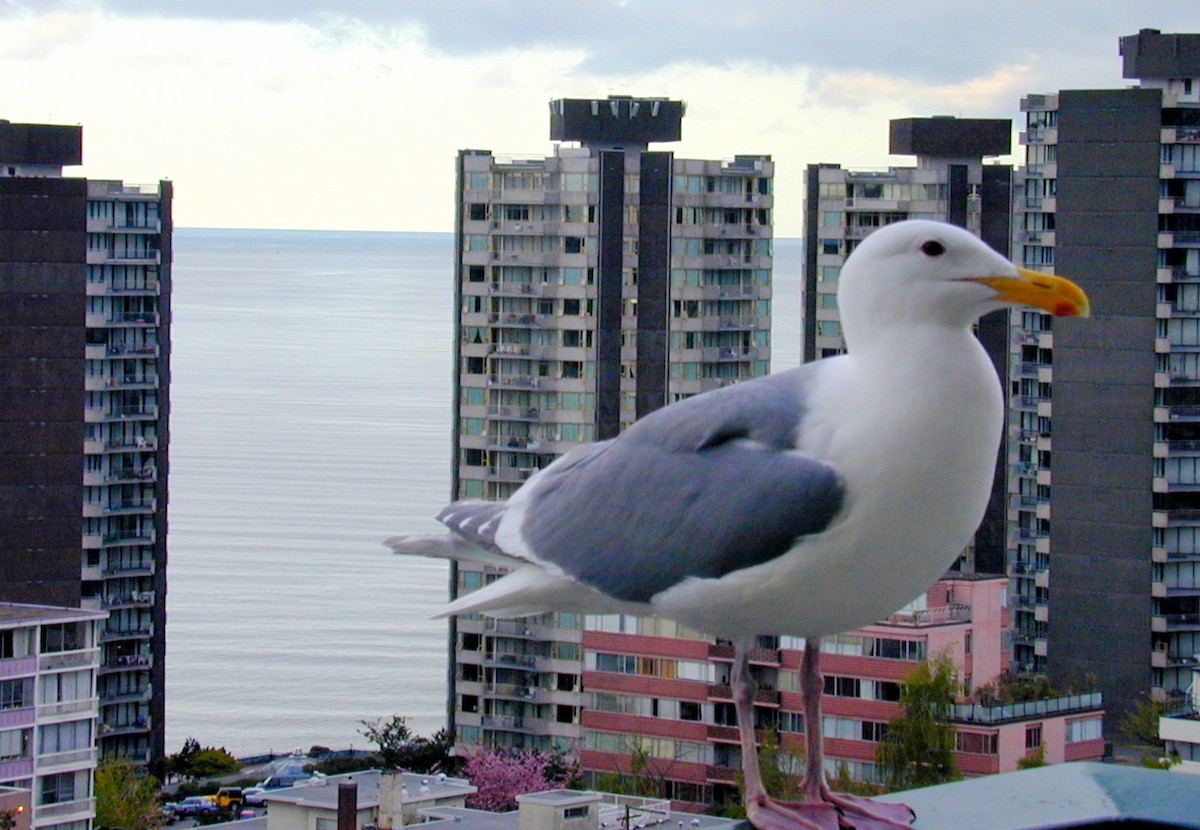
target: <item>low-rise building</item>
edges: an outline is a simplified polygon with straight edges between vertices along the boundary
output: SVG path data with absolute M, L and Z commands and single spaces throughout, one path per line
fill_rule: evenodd
M 27 826 L 35 829 L 88 830 L 96 812 L 92 784 L 96 760 L 96 726 L 99 704 L 95 683 L 99 662 L 99 630 L 108 612 L 0 602 L 0 786 L 0 798 L 21 800 L 21 796 L 3 792 L 5 787 L 28 791 L 23 804 L 28 808 Z M 6 800 L 0 802 L 0 808 L 8 809 Z
M 1166 715 L 1159 719 L 1159 736 L 1165 742 L 1164 751 L 1167 757 L 1178 760 L 1172 770 L 1200 775 L 1200 683 L 1200 665 L 1194 665 L 1191 670 L 1192 682 L 1185 696 L 1168 702 Z
M 580 754 L 582 769 L 595 774 L 640 772 L 658 780 L 661 795 L 684 805 L 701 806 L 734 798 L 742 760 L 729 678 L 734 647 L 672 627 L 668 632 L 652 628 L 667 624 L 650 618 L 608 616 L 589 618 L 584 633 L 584 748 Z M 901 683 L 920 661 L 947 652 L 970 699 L 1008 668 L 1006 577 L 951 575 L 936 583 L 919 601 L 873 625 L 823 640 L 823 725 L 828 772 L 866 781 L 878 780 L 874 755 L 891 719 L 900 715 Z M 1097 693 L 1003 705 L 963 704 L 956 707 L 953 723 L 958 735 L 957 763 L 965 775 L 978 775 L 1015 770 L 1023 757 L 1037 755 L 1050 762 L 1101 758 L 1105 749 L 1101 733 L 1102 703 Z M 805 751 L 799 675 L 804 642 L 796 637 L 763 638 L 751 657 L 751 671 L 760 685 L 755 704 L 757 728 L 778 730 L 781 747 L 799 756 Z
M 361 828 L 369 825 L 384 830 L 420 822 L 419 811 L 428 808 L 464 807 L 467 797 L 477 791 L 467 780 L 440 775 L 425 775 L 409 773 L 385 773 L 378 770 L 331 776 L 314 775 L 309 780 L 265 793 L 264 798 L 268 806 L 266 830 L 337 830 L 339 810 L 356 816 L 354 827 Z

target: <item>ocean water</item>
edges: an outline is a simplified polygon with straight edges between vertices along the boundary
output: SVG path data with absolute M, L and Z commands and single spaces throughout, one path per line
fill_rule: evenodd
M 174 260 L 167 680 L 167 746 L 175 752 L 189 736 L 243 755 L 313 745 L 364 746 L 358 722 L 402 713 L 418 734 L 429 734 L 445 724 L 447 625 L 431 618 L 447 596 L 447 565 L 393 556 L 381 543 L 391 534 L 438 530 L 432 517 L 449 495 L 453 314 L 453 235 L 446 234 L 177 229 Z M 773 351 L 776 371 L 798 364 L 801 242 L 789 239 L 776 242 Z

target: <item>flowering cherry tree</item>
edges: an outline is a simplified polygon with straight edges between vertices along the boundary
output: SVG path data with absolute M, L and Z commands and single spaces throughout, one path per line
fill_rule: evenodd
M 533 751 L 497 750 L 478 749 L 469 753 L 462 773 L 479 791 L 467 799 L 467 807 L 497 812 L 517 809 L 517 795 L 564 787 L 574 771 L 564 766 L 560 757 L 546 753 Z

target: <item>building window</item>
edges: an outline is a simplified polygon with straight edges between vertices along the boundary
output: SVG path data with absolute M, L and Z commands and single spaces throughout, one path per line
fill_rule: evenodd
M 997 754 L 998 750 L 997 734 L 984 734 L 960 732 L 956 734 L 956 751 L 975 754 Z
M 28 656 L 30 652 L 30 629 L 9 629 L 0 631 L 0 659 L 10 659 Z
M 879 742 L 883 740 L 887 733 L 887 724 L 883 722 L 869 721 L 863 721 L 862 726 L 862 740 L 872 742 Z
M 33 706 L 33 678 L 21 678 L 17 679 L 0 681 L 0 711 Z
M 0 761 L 27 758 L 30 754 L 30 729 L 15 729 L 13 730 L 0 731 Z
M 1034 750 L 1042 747 L 1042 724 L 1036 724 L 1027 726 L 1025 736 L 1025 746 L 1027 750 Z
M 91 733 L 91 720 L 81 720 L 63 723 L 44 725 L 39 728 L 41 754 L 51 754 L 89 748 L 92 740 Z
M 861 682 L 859 678 L 828 675 L 824 679 L 824 694 L 832 696 L 858 698 L 861 694 Z
M 75 772 L 69 772 L 43 776 L 41 780 L 41 805 L 47 805 L 58 804 L 75 800 Z
M 42 654 L 59 652 L 79 650 L 87 647 L 85 628 L 83 623 L 62 623 L 43 625 L 41 631 L 41 650 Z
M 779 714 L 779 731 L 797 734 L 803 734 L 805 730 L 804 727 L 804 719 L 802 713 L 782 711 Z
M 1070 721 L 1066 722 L 1066 743 L 1072 743 L 1093 740 L 1098 740 L 1102 738 L 1102 718 L 1096 717 Z
M 563 815 L 563 819 L 576 819 L 587 818 L 590 809 L 586 806 L 579 807 L 565 808 Z

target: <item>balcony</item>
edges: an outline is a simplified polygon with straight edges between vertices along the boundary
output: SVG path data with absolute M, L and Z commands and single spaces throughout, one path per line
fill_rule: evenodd
M 156 536 L 153 530 L 134 531 L 133 530 L 104 535 L 101 540 L 103 547 L 143 544 L 149 545 L 155 542 Z
M 487 683 L 484 688 L 484 695 L 489 697 L 511 699 L 532 702 L 539 702 L 545 699 L 545 694 L 538 688 L 520 684 Z
M 102 694 L 100 700 L 101 706 L 107 706 L 112 704 L 138 702 L 149 702 L 152 696 L 152 688 L 148 685 L 139 689 L 135 689 L 131 691 L 121 691 Z
M 541 416 L 540 409 L 532 407 L 492 405 L 488 407 L 488 417 L 493 418 L 501 418 L 511 420 L 539 421 Z
M 556 318 L 552 315 L 532 314 L 490 313 L 488 317 L 488 322 L 493 325 L 519 327 L 543 327 L 554 324 Z
M 1165 619 L 1167 630 L 1200 630 L 1200 614 L 1166 614 L 1161 616 Z
M 156 250 L 123 250 L 119 251 L 113 248 L 105 248 L 103 249 L 89 249 L 86 253 L 86 262 L 90 265 L 100 265 L 112 263 L 127 264 L 160 264 L 162 255 Z
M 137 654 L 133 655 L 122 655 L 110 657 L 100 668 L 101 673 L 107 672 L 149 669 L 152 665 L 152 657 L 147 654 Z
M 905 627 L 927 627 L 967 623 L 971 621 L 971 607 L 963 604 L 953 604 L 908 612 L 892 614 L 882 622 L 886 625 Z
M 106 609 L 129 607 L 152 607 L 155 601 L 155 593 L 151 591 L 135 591 L 126 593 L 109 595 L 103 598 L 102 607 Z
M 547 283 L 536 283 L 493 282 L 488 284 L 487 289 L 488 293 L 504 296 L 516 296 L 537 297 L 554 296 L 558 286 Z
M 159 315 L 154 312 L 113 312 L 108 314 L 98 313 L 87 313 L 86 318 L 86 324 L 88 328 L 127 327 L 136 326 L 159 326 Z
M 138 719 L 130 723 L 118 724 L 99 723 L 97 729 L 97 738 L 106 739 L 148 732 L 152 728 L 148 719 Z
M 546 627 L 526 623 L 520 620 L 505 620 L 489 617 L 485 619 L 485 630 L 489 632 L 504 636 L 539 640 L 546 639 Z
M 538 659 L 531 655 L 497 654 L 488 651 L 484 656 L 484 664 L 495 667 L 504 668 L 514 668 L 531 671 L 536 670 Z
M 99 648 L 88 648 L 77 650 L 60 652 L 41 655 L 38 659 L 39 671 L 43 672 L 64 669 L 85 668 L 95 664 L 99 658 Z
M 952 707 L 950 714 L 951 720 L 960 723 L 983 724 L 996 724 L 1072 713 L 1098 710 L 1102 708 L 1102 695 L 1099 691 L 1085 694 L 1073 695 L 1003 705 L 957 704 Z
M 50 767 L 58 767 L 70 765 L 95 764 L 95 749 L 87 748 L 47 754 L 43 754 L 36 758 L 35 765 L 39 772 Z M 40 807 L 38 816 L 42 815 Z
M 481 725 L 485 729 L 530 732 L 534 731 L 533 726 L 536 721 L 527 723 L 525 718 L 517 716 L 510 716 L 484 715 L 481 720 Z
M 52 818 L 64 821 L 69 817 L 76 816 L 83 819 L 95 812 L 95 798 L 82 798 L 51 805 L 43 805 L 36 807 L 36 815 L 40 826 L 45 819 Z
M 127 639 L 145 639 L 150 638 L 153 634 L 153 624 L 148 624 L 142 627 L 120 628 L 106 628 L 102 630 L 100 640 L 102 643 Z
M 491 387 L 514 388 L 529 388 L 534 389 L 540 386 L 543 378 L 535 376 L 519 374 L 490 374 L 487 379 L 487 385 Z
M 86 698 L 81 700 L 66 701 L 57 703 L 41 704 L 37 705 L 37 712 L 39 719 L 83 712 L 89 712 L 93 713 L 98 710 L 99 702 L 98 698 Z

